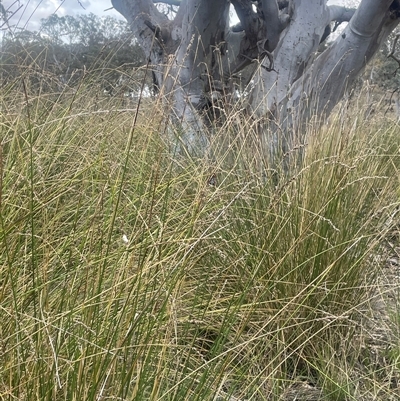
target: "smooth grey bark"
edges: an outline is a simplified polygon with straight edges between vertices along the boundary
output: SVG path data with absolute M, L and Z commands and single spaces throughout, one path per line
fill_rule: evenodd
M 326 26 L 330 22 L 328 6 L 319 0 L 294 0 L 292 4 L 291 17 L 291 22 L 281 39 L 274 53 L 274 71 L 268 71 L 261 69 L 254 79 L 254 88 L 251 98 L 251 104 L 258 117 L 268 114 L 275 116 L 279 120 L 279 110 L 277 109 L 282 99 L 286 97 L 292 84 L 302 75 L 307 64 L 313 53 L 317 50 Z
M 160 88 L 160 93 L 170 104 L 172 117 L 181 123 L 180 143 L 191 153 L 203 153 L 208 147 L 209 142 L 205 111 L 232 91 L 232 81 L 238 79 L 247 84 L 252 78 L 253 88 L 249 97 L 249 109 L 260 121 L 269 122 L 267 144 L 273 152 L 282 141 L 286 149 L 299 140 L 296 136 L 307 121 L 316 115 L 322 118 L 327 116 L 397 24 L 400 16 L 400 0 L 362 0 L 356 11 L 339 6 L 327 6 L 327 0 L 202 0 L 163 0 L 167 4 L 180 5 L 173 21 L 158 11 L 152 0 L 112 0 L 113 5 L 128 21 L 140 44 L 149 56 L 154 75 L 155 84 Z M 350 21 L 343 33 L 321 51 L 321 44 L 331 33 L 330 25 Z M 229 27 L 228 16 L 230 4 L 234 6 L 240 22 L 236 27 Z
M 209 141 L 202 117 L 199 112 L 208 100 L 205 95 L 212 92 L 215 82 L 221 80 L 222 65 L 221 60 L 225 51 L 221 51 L 221 47 L 225 46 L 225 34 L 228 22 L 228 3 L 224 1 L 205 0 L 191 0 L 184 3 L 181 7 L 185 7 L 185 12 L 182 16 L 180 38 L 180 43 L 173 57 L 168 66 L 170 68 L 166 77 L 163 89 L 167 97 L 170 95 L 174 117 L 181 122 L 183 135 L 181 135 L 182 144 L 190 153 L 194 153 L 198 149 L 206 149 Z
M 255 88 L 252 96 L 251 103 L 254 113 L 260 118 L 269 114 L 269 129 L 264 129 L 269 152 L 274 153 L 279 150 L 286 153 L 304 143 L 305 124 L 312 118 L 322 121 L 329 115 L 334 107 L 342 98 L 366 65 L 398 23 L 398 8 L 390 8 L 394 3 L 389 0 L 363 0 L 355 13 L 336 6 L 332 8 L 324 6 L 317 7 L 320 1 L 309 0 L 309 4 L 314 3 L 307 13 L 301 6 L 302 0 L 294 1 L 293 22 L 275 51 L 275 59 L 276 71 L 268 73 L 261 69 L 255 79 Z M 322 53 L 317 54 L 319 39 L 323 33 L 322 26 L 336 18 L 340 20 L 350 19 L 349 23 L 341 35 Z
M 343 96 L 345 92 L 352 84 L 365 66 L 370 60 L 398 23 L 398 19 L 390 10 L 391 1 L 364 0 L 343 32 L 332 45 L 315 60 L 302 77 L 292 87 L 288 96 L 283 100 L 282 104 L 288 112 L 295 115 L 294 127 L 300 127 L 303 117 L 312 114 L 322 119 L 329 115 L 333 108 Z
M 393 16 L 388 9 L 392 1 L 363 0 L 364 7 L 359 8 L 343 32 L 328 50 L 322 53 L 307 70 L 301 79 L 293 85 L 287 104 L 289 110 L 300 108 L 298 115 L 311 112 L 324 119 L 343 96 L 347 88 L 349 88 L 365 66 L 370 60 L 398 23 L 398 19 Z M 305 102 L 304 93 L 308 93 L 307 102 Z M 313 95 L 315 90 L 317 96 Z M 309 104 L 305 108 L 304 104 Z
M 123 1 L 125 0 L 112 0 L 112 4 L 117 11 L 124 16 L 129 23 L 132 31 L 137 39 L 140 46 L 144 49 L 146 56 L 148 55 L 152 61 L 153 65 L 156 66 L 154 73 L 158 82 L 162 81 L 163 70 L 157 66 L 162 66 L 164 62 L 164 57 L 162 49 L 163 44 L 162 42 L 164 37 L 167 38 L 170 22 L 166 16 L 160 12 L 152 2 L 147 0 Z M 179 42 L 173 43 L 169 37 L 168 44 L 170 51 L 174 51 L 172 45 L 178 46 Z
M 220 83 L 223 76 L 223 66 L 226 55 L 226 44 L 225 37 L 228 27 L 229 2 L 225 0 L 183 0 L 175 19 L 171 21 L 158 11 L 151 0 L 128 1 L 120 0 L 112 0 L 113 7 L 118 11 L 130 22 L 132 29 L 142 46 L 149 55 L 156 82 L 161 94 L 170 105 L 172 117 L 181 124 L 181 131 L 179 148 L 184 148 L 191 153 L 203 153 L 208 146 L 209 141 L 203 117 L 202 111 L 209 102 L 209 96 Z

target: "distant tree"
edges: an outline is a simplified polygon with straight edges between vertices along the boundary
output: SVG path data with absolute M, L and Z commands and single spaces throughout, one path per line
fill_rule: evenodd
M 3 36 L 1 47 L 0 61 L 1 83 L 3 87 L 16 80 L 22 78 L 28 83 L 30 88 L 41 88 L 47 90 L 52 90 L 49 88 L 54 88 L 55 83 L 55 79 L 57 72 L 51 60 L 49 63 L 48 44 L 37 33 L 26 30 L 21 30 L 11 35 L 7 33 Z
M 5 32 L 2 42 L 0 60 L 3 83 L 17 78 L 24 72 L 28 73 L 30 81 L 34 86 L 47 90 L 54 90 L 54 84 L 59 87 L 67 83 L 72 86 L 78 82 L 84 71 L 89 71 L 94 74 L 102 74 L 104 89 L 110 89 L 116 85 L 122 73 L 141 66 L 144 62 L 144 55 L 142 51 L 125 22 L 111 17 L 102 18 L 93 14 L 76 16 L 66 16 L 60 17 L 55 14 L 41 21 L 41 26 L 38 32 L 32 32 L 24 30 L 14 32 Z
M 398 40 L 400 33 L 397 28 L 390 36 L 389 38 L 379 51 L 371 67 L 366 72 L 366 78 L 372 83 L 385 90 L 396 91 L 400 90 L 400 45 Z

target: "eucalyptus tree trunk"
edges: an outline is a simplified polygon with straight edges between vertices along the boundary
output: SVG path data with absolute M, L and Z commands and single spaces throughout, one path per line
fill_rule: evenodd
M 128 21 L 138 41 L 150 59 L 154 82 L 160 94 L 171 107 L 171 117 L 181 125 L 180 147 L 185 149 L 191 153 L 203 154 L 209 145 L 208 131 L 205 123 L 203 110 L 208 106 L 214 91 L 214 87 L 220 83 L 223 78 L 223 65 L 227 56 L 225 35 L 229 32 L 228 20 L 229 16 L 229 2 L 216 0 L 191 0 L 182 3 L 174 19 L 170 20 L 158 10 L 151 0 L 112 0 L 113 7 L 122 14 Z
M 269 130 L 271 149 L 276 150 L 277 145 L 285 151 L 304 143 L 304 126 L 312 117 L 324 121 L 354 82 L 385 40 L 398 24 L 399 11 L 398 3 L 391 0 L 363 0 L 357 10 L 346 10 L 340 7 L 321 5 L 319 0 L 308 0 L 309 8 L 302 7 L 302 0 L 293 2 L 293 20 L 274 53 L 276 71 L 268 72 L 261 70 L 254 78 L 255 85 L 251 100 L 252 109 L 260 117 L 267 115 L 278 129 Z M 324 33 L 323 26 L 333 21 L 340 21 L 349 19 L 348 25 L 332 44 L 319 54 L 318 47 Z
M 167 4 L 173 4 L 178 8 L 172 19 L 160 12 L 152 0 L 112 0 L 113 5 L 129 22 L 138 42 L 149 56 L 155 85 L 159 88 L 160 95 L 169 102 L 173 119 L 181 124 L 180 145 L 191 153 L 205 153 L 209 144 L 206 113 L 216 102 L 220 106 L 224 98 L 234 94 L 234 80 L 240 80 L 245 85 L 252 82 L 248 100 L 250 112 L 262 122 L 270 151 L 275 152 L 279 146 L 286 150 L 305 140 L 302 136 L 303 128 L 310 118 L 326 118 L 385 40 L 398 24 L 400 15 L 400 0 L 362 0 L 357 9 L 349 9 L 339 6 L 328 6 L 325 0 L 162 0 Z M 320 46 L 322 42 L 327 43 L 333 27 L 343 22 L 349 22 L 343 33 L 324 46 Z M 234 7 L 240 23 L 234 26 L 229 25 L 229 7 Z

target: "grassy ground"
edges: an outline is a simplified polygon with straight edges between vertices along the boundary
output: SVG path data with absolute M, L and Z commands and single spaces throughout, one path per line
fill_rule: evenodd
M 197 160 L 170 155 L 162 140 L 164 128 L 160 122 L 160 107 L 145 100 L 135 121 L 136 107 L 106 98 L 83 85 L 74 93 L 58 97 L 11 88 L 1 98 L 0 275 L 0 399 L 9 400 L 321 400 L 399 400 L 400 360 L 400 314 L 397 306 L 395 274 L 385 288 L 380 285 L 388 237 L 394 247 L 398 246 L 400 145 L 399 126 L 384 119 L 365 120 L 357 112 L 350 117 L 338 114 L 320 130 L 310 126 L 304 154 L 283 174 L 277 163 L 272 171 L 249 121 L 238 121 L 237 115 L 214 136 L 215 161 Z M 372 305 L 389 286 L 392 296 L 384 346 L 372 348 L 369 343 L 380 323 Z

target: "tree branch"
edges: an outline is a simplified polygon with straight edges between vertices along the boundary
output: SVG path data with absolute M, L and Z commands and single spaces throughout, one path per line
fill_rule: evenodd
M 125 17 L 140 46 L 146 51 L 146 55 L 154 66 L 153 77 L 157 86 L 163 81 L 163 69 L 161 66 L 165 65 L 164 50 L 167 48 L 173 48 L 175 44 L 171 37 L 170 28 L 170 22 L 167 17 L 157 9 L 152 0 L 111 0 L 113 7 L 121 14 Z
M 187 8 L 188 0 L 180 0 L 180 5 L 174 20 L 174 22 L 177 26 L 181 27 L 182 26 L 182 22 Z
M 328 115 L 367 63 L 373 56 L 379 47 L 400 22 L 390 7 L 394 0 L 362 0 L 359 7 L 342 34 L 333 43 L 328 49 L 319 55 L 303 76 L 294 83 L 291 89 L 291 98 L 282 107 L 294 110 L 300 108 L 313 109 L 314 113 L 321 117 Z M 308 88 L 314 87 L 314 94 L 306 99 L 304 93 L 310 94 Z
M 178 6 L 180 6 L 182 2 L 181 0 L 153 0 L 153 3 L 161 3 L 169 5 Z
M 331 22 L 335 22 L 339 24 L 343 22 L 348 22 L 352 18 L 355 13 L 356 9 L 350 9 L 345 7 L 334 5 L 328 7 L 330 14 L 330 20 Z
M 167 21 L 168 21 L 167 17 L 156 8 L 152 0 L 137 0 L 133 1 L 125 0 L 110 0 L 114 8 L 127 19 L 127 21 L 131 23 L 137 18 L 144 21 L 145 20 L 151 21 L 155 25 L 161 25 Z
M 328 7 L 330 15 L 330 22 L 325 28 L 324 34 L 321 38 L 320 43 L 324 42 L 329 36 L 333 32 L 335 32 L 339 25 L 343 22 L 349 22 L 355 13 L 356 9 L 351 9 L 340 6 L 334 5 Z M 335 22 L 333 30 L 330 23 Z
M 307 0 L 307 6 L 303 0 L 296 0 L 291 3 L 290 17 L 291 17 L 290 23 L 274 51 L 274 62 L 276 71 L 269 71 L 262 70 L 254 76 L 254 89 L 252 93 L 251 106 L 258 116 L 261 116 L 268 112 L 276 113 L 276 117 L 280 113 L 279 106 L 282 99 L 287 97 L 288 89 L 304 72 L 308 65 L 312 62 L 314 55 L 318 48 L 320 40 L 323 35 L 325 27 L 329 24 L 329 13 L 325 1 L 317 0 Z M 264 60 L 263 64 L 267 63 L 268 60 Z M 263 88 L 268 88 L 267 92 Z
M 111 0 L 113 6 L 119 13 L 123 15 L 131 26 L 131 29 L 143 48 L 151 49 L 154 46 L 162 47 L 166 45 L 171 46 L 170 23 L 169 19 L 157 9 L 152 0 Z M 155 37 L 157 41 L 153 41 Z
M 267 35 L 266 50 L 272 52 L 278 44 L 282 30 L 284 29 L 284 26 L 280 19 L 279 10 L 278 4 L 276 0 L 263 0 L 261 4 L 261 10 L 263 18 L 267 25 Z
M 252 2 L 248 0 L 232 0 L 231 2 L 235 9 L 237 15 L 241 23 L 241 25 L 247 36 L 251 37 L 255 36 L 256 38 L 259 29 L 262 22 L 257 13 L 253 11 Z
M 362 0 L 359 6 L 349 24 L 349 27 L 352 33 L 361 37 L 370 37 L 374 35 L 377 31 L 382 22 L 382 18 L 387 12 L 389 8 L 394 1 L 392 0 Z
M 224 61 L 227 57 L 227 50 L 226 35 L 228 30 L 229 10 L 229 3 L 225 1 L 205 0 L 184 0 L 181 6 L 184 10 L 181 29 L 181 40 L 180 45 L 175 55 L 174 68 L 179 69 L 180 80 L 179 85 L 190 99 L 191 93 L 196 93 L 196 96 L 209 93 L 216 81 L 221 82 Z M 191 99 L 190 102 L 200 104 L 200 101 Z
M 243 69 L 253 61 L 258 59 L 261 54 L 265 55 L 269 51 L 265 47 L 267 35 L 267 31 L 266 24 L 262 17 L 261 12 L 256 13 L 253 9 L 252 2 L 248 0 L 230 0 L 235 9 L 240 22 L 241 27 L 245 34 L 242 38 L 240 45 L 240 50 L 237 59 L 232 61 L 230 73 L 236 73 Z

